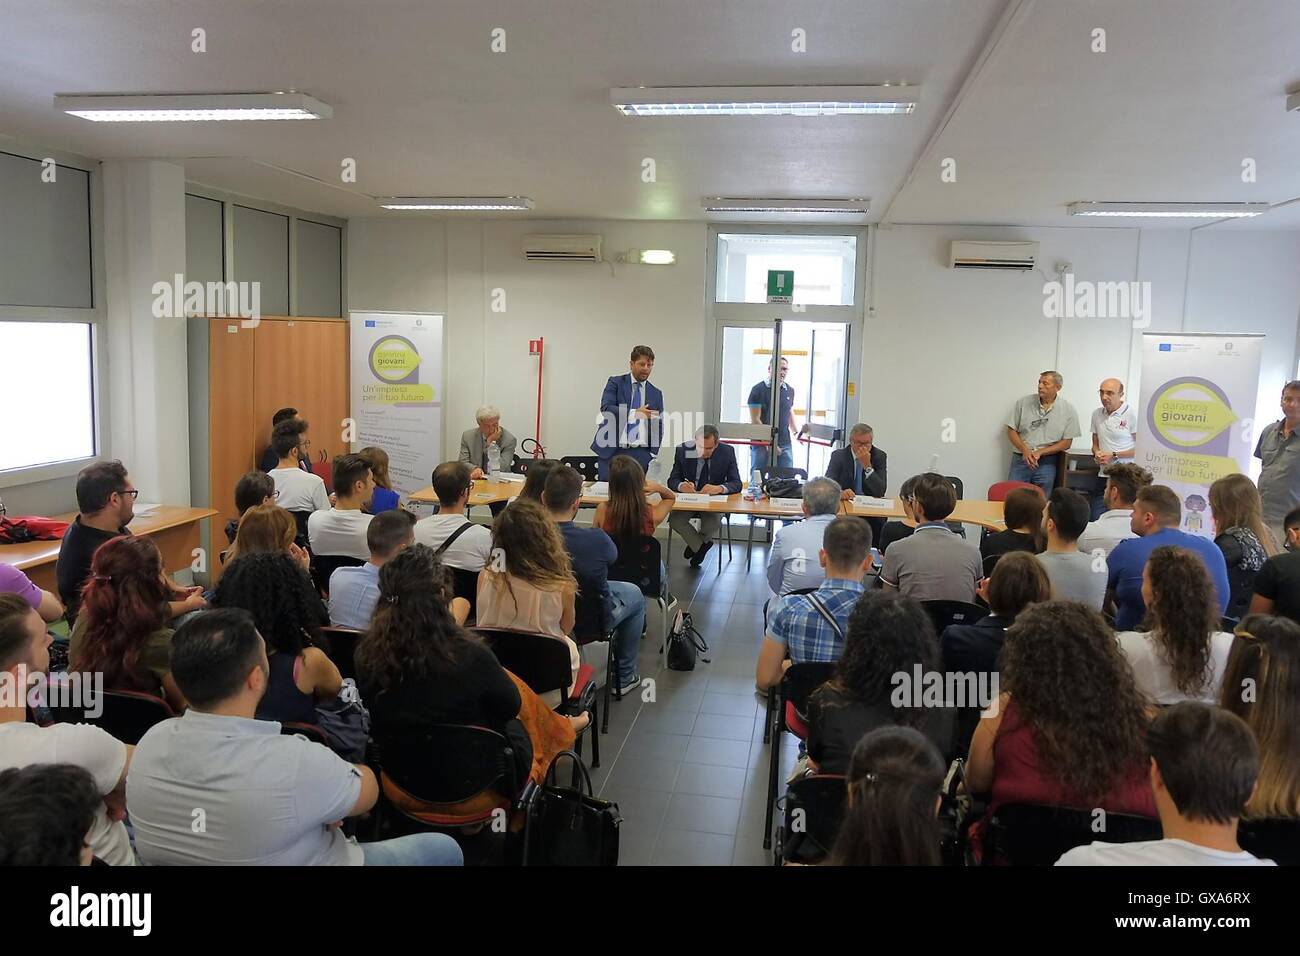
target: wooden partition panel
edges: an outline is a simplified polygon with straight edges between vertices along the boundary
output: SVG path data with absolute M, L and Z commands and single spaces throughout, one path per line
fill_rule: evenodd
M 237 516 L 234 501 L 234 487 L 240 476 L 255 467 L 258 448 L 256 441 L 257 428 L 250 399 L 253 389 L 255 329 L 241 327 L 237 319 L 209 319 L 209 448 L 210 506 L 218 510 L 218 515 L 211 525 L 213 551 L 219 551 L 225 548 L 224 526 L 226 521 Z

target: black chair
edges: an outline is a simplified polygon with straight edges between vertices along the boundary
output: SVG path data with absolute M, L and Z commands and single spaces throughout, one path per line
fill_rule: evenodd
M 768 721 L 771 726 L 769 770 L 766 816 L 763 844 L 764 849 L 770 849 L 772 844 L 772 826 L 780 769 L 781 734 L 788 730 L 802 740 L 807 738 L 807 728 L 803 717 L 810 694 L 834 675 L 835 662 L 805 662 L 792 664 L 785 672 L 780 683 L 768 692 Z
M 1282 866 L 1300 866 L 1300 819 L 1288 818 L 1241 820 L 1238 826 L 1238 841 L 1242 848 L 1260 858 L 1270 859 Z
M 813 865 L 823 862 L 830 854 L 842 823 L 847 795 L 846 777 L 842 775 L 818 774 L 798 779 L 789 785 L 785 799 L 783 822 L 777 833 L 773 864 L 779 866 L 787 862 Z
M 356 646 L 364 632 L 339 626 L 327 626 L 320 628 L 320 633 L 326 645 L 322 649 L 338 669 L 342 677 L 355 679 L 354 655 Z
M 313 512 L 305 511 L 289 511 L 295 521 L 297 532 L 295 542 L 301 547 L 305 549 L 309 549 L 308 521 Z
M 997 563 L 1003 555 L 1001 554 L 992 554 L 982 559 L 982 573 L 985 578 L 991 577 Z
M 151 694 L 122 690 L 106 690 L 100 696 L 101 713 L 92 718 L 84 708 L 66 706 L 50 707 L 51 715 L 55 723 L 89 723 L 104 730 L 125 744 L 134 746 L 152 726 L 177 715 L 165 699 Z M 52 687 L 51 699 L 70 700 L 68 694 L 55 694 Z
M 988 615 L 990 609 L 974 604 L 957 601 L 930 600 L 921 602 L 933 622 L 937 634 L 941 636 L 944 630 L 952 624 L 972 624 Z
M 348 555 L 322 555 L 313 553 L 310 562 L 310 571 L 313 582 L 320 593 L 327 596 L 329 591 L 329 580 L 334 571 L 341 567 L 359 567 L 367 562 Z
M 573 681 L 569 649 L 563 642 L 547 636 L 525 631 L 491 628 L 475 628 L 503 667 L 521 680 L 539 696 L 558 690 L 562 699 L 556 711 L 569 717 L 589 712 L 591 719 L 588 728 L 592 733 L 592 769 L 599 767 L 598 703 L 593 668 L 585 663 L 580 665 L 577 680 Z M 581 756 L 584 731 L 577 736 L 575 751 Z M 571 696 L 568 690 L 571 682 L 575 685 Z
M 584 481 L 597 481 L 599 473 L 599 458 L 595 456 L 565 456 L 560 459 L 561 464 L 571 467 L 579 472 Z
M 608 573 L 609 580 L 636 584 L 645 598 L 655 600 L 660 607 L 662 622 L 662 644 L 666 646 L 669 630 L 668 612 L 669 604 L 666 595 L 666 581 L 662 580 L 661 545 L 654 536 L 642 535 L 638 537 L 616 540 L 618 556 Z
M 302 736 L 312 742 L 320 744 L 328 748 L 330 744 L 329 738 L 323 729 L 318 724 L 302 722 L 282 722 L 281 727 L 281 735 L 295 735 Z
M 1052 866 L 1067 851 L 1100 839 L 1111 844 L 1162 839 L 1162 829 L 1159 819 L 1106 811 L 1104 830 L 1096 830 L 1097 811 L 1039 804 L 1004 804 L 989 819 L 984 838 L 983 864 Z
M 444 566 L 451 573 L 453 596 L 464 598 L 470 605 L 470 613 L 469 620 L 476 620 L 476 602 L 479 576 L 480 572 Z
M 613 632 L 605 627 L 605 604 L 599 588 L 595 583 L 579 578 L 579 590 L 575 604 L 575 622 L 573 638 L 579 649 L 590 643 L 607 642 L 608 651 L 605 680 L 603 685 L 604 711 L 602 718 L 601 733 L 608 733 L 609 710 L 612 695 L 621 700 L 623 695 L 621 687 L 617 687 L 619 676 L 619 660 Z M 610 685 L 615 685 L 613 692 Z
M 953 485 L 957 500 L 962 500 L 964 496 L 964 483 L 959 477 L 953 476 L 943 476 Z M 950 521 L 947 524 L 950 529 L 964 538 L 966 537 L 965 526 L 960 522 Z

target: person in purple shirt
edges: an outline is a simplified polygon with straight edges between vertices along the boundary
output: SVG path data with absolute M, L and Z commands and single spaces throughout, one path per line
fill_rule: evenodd
M 1142 488 L 1133 507 L 1131 530 L 1139 537 L 1120 542 L 1107 558 L 1108 578 L 1105 608 L 1114 608 L 1116 631 L 1134 630 L 1141 624 L 1147 611 L 1142 592 L 1143 570 L 1152 551 L 1161 546 L 1176 546 L 1190 550 L 1200 556 L 1214 582 L 1221 614 L 1227 609 L 1230 593 L 1226 563 L 1222 552 L 1211 540 L 1178 530 L 1181 520 L 1181 504 L 1176 493 L 1166 486 L 1150 485 Z
M 64 607 L 58 597 L 34 584 L 22 570 L 0 561 L 0 594 L 13 594 L 19 596 L 30 606 L 37 611 L 42 620 L 48 623 L 56 621 L 64 615 Z

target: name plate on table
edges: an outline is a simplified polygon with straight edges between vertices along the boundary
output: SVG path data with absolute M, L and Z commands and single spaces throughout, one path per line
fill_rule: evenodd
M 767 500 L 771 507 L 782 510 L 800 511 L 804 501 L 799 498 L 772 498 Z
M 496 495 L 491 492 L 484 492 L 482 493 L 477 493 L 473 495 L 473 500 L 486 501 L 496 498 Z
M 707 504 L 714 500 L 712 496 L 696 493 L 678 493 L 676 497 L 676 501 L 684 504 Z
M 893 499 L 887 498 L 880 498 L 862 495 L 858 495 L 853 498 L 853 504 L 858 507 L 882 509 L 892 509 L 894 505 Z

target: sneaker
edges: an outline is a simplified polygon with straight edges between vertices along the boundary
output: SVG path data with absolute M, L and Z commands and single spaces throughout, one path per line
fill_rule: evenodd
M 632 692 L 639 688 L 642 679 L 640 675 L 636 674 L 625 683 L 618 687 L 618 694 L 621 696 Z

